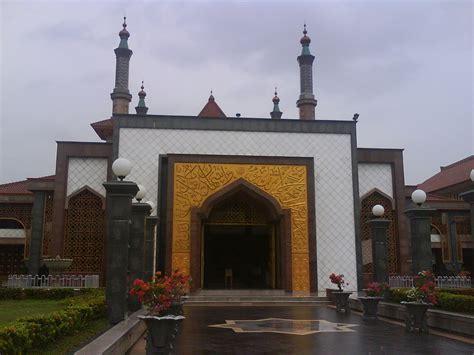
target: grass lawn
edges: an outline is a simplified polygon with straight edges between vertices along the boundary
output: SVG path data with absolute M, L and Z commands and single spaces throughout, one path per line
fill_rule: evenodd
M 13 322 L 20 317 L 42 315 L 50 313 L 61 309 L 65 307 L 65 303 L 60 300 L 36 299 L 28 299 L 24 300 L 4 300 L 0 301 L 0 328 Z
M 55 343 L 41 349 L 33 349 L 28 352 L 29 354 L 38 355 L 56 355 L 71 354 L 78 350 L 112 326 L 110 324 L 106 318 L 93 321 L 88 324 L 87 327 L 68 336 L 58 339 Z

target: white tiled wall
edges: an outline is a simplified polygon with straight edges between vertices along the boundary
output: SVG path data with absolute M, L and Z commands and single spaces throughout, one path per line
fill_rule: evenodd
M 368 163 L 358 163 L 359 179 L 359 193 L 361 197 L 373 189 L 376 188 L 380 190 L 389 196 L 393 198 L 392 173 L 392 168 L 391 164 L 382 164 L 378 163 L 374 164 Z
M 314 157 L 315 161 L 316 219 L 318 278 L 319 291 L 331 286 L 328 277 L 331 272 L 343 273 L 350 284 L 351 289 L 357 288 L 352 175 L 350 135 L 340 134 L 317 134 L 270 132 L 174 130 L 124 128 L 120 130 L 119 156 L 129 159 L 133 165 L 132 173 L 126 178 L 145 186 L 148 192 L 145 199 L 157 203 L 158 159 L 160 154 L 203 154 L 226 155 L 283 156 Z
M 69 158 L 68 171 L 67 192 L 67 196 L 82 188 L 87 185 L 88 186 L 105 197 L 105 190 L 102 184 L 107 180 L 107 159 L 99 158 Z

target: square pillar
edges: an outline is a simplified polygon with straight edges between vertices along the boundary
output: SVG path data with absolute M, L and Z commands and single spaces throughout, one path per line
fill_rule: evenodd
M 432 271 L 432 261 L 431 238 L 431 220 L 436 210 L 431 208 L 419 208 L 406 209 L 404 212 L 410 220 L 411 240 L 412 262 L 412 270 L 414 274 L 416 274 L 421 271 Z
M 474 239 L 474 190 L 470 190 L 466 192 L 459 195 L 462 199 L 470 204 L 470 220 L 471 234 L 471 238 Z M 471 265 L 470 268 L 471 276 L 471 280 L 474 276 L 474 257 Z
M 129 269 L 129 283 L 128 288 L 130 289 L 135 279 L 143 279 L 144 277 L 145 262 L 144 258 L 145 236 L 145 221 L 151 210 L 151 206 L 146 203 L 133 203 L 132 206 L 131 227 L 129 243 L 128 265 Z M 141 304 L 136 296 L 129 296 L 129 303 L 128 301 L 129 310 L 133 312 L 141 308 Z
M 372 258 L 374 273 L 374 281 L 379 283 L 386 282 L 388 283 L 387 251 L 387 231 L 391 221 L 386 219 L 378 218 L 367 221 L 371 228 L 372 244 Z
M 41 265 L 42 251 L 43 231 L 44 221 L 44 212 L 46 200 L 46 191 L 33 191 L 34 195 L 34 199 L 32 211 L 31 230 L 31 235 L 29 249 L 28 270 L 28 274 L 33 275 L 37 275 L 39 271 Z
M 128 273 L 129 241 L 130 225 L 132 210 L 132 199 L 138 191 L 138 187 L 135 183 L 127 181 L 111 181 L 103 184 L 107 192 L 106 220 L 107 222 L 107 247 L 106 270 L 107 279 L 106 288 L 107 313 L 110 324 L 115 324 L 125 319 L 127 311 L 126 303 L 128 291 L 128 284 L 127 279 Z
M 158 222 L 158 217 L 154 216 L 146 216 L 145 235 L 145 246 L 144 251 L 145 255 L 144 258 L 145 262 L 144 277 L 146 281 L 150 281 L 155 272 L 155 246 L 158 247 L 156 240 L 156 226 Z

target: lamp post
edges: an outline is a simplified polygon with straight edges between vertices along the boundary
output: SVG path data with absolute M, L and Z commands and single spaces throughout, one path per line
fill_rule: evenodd
M 371 226 L 372 244 L 372 258 L 374 273 L 374 282 L 388 282 L 387 253 L 387 230 L 390 223 L 390 220 L 382 218 L 385 211 L 383 206 L 378 204 L 372 208 L 372 213 L 375 217 L 367 222 Z
M 415 274 L 423 270 L 432 271 L 432 261 L 431 238 L 431 219 L 436 209 L 422 207 L 427 197 L 425 191 L 417 189 L 411 194 L 412 201 L 418 206 L 414 208 L 408 209 L 404 212 L 410 220 L 411 240 L 412 262 L 412 269 Z
M 134 182 L 122 180 L 131 172 L 132 167 L 130 162 L 123 158 L 118 158 L 112 165 L 112 169 L 115 175 L 121 180 L 119 181 L 114 180 L 103 183 L 107 193 L 106 195 L 107 249 L 106 272 L 107 277 L 106 288 L 107 315 L 110 323 L 115 324 L 125 319 L 127 311 L 126 303 L 128 290 L 127 276 L 128 266 L 128 251 L 129 245 L 130 223 L 132 208 L 132 199 L 138 191 L 138 187 Z
M 472 188 L 469 190 L 459 195 L 462 199 L 470 204 L 470 217 L 471 235 L 471 239 L 473 239 L 474 237 L 474 170 L 473 168 L 470 172 L 470 177 Z M 474 275 L 474 258 L 471 265 L 471 275 Z
M 132 204 L 131 229 L 130 233 L 128 261 L 129 273 L 129 288 L 131 287 L 135 279 L 144 279 L 145 263 L 144 259 L 145 251 L 145 225 L 146 217 L 150 214 L 151 206 L 147 203 L 141 203 L 146 194 L 146 188 L 142 185 L 138 185 L 139 189 L 135 196 L 137 202 Z M 129 296 L 129 303 L 128 301 L 129 310 L 133 312 L 141 308 L 141 305 L 136 296 Z

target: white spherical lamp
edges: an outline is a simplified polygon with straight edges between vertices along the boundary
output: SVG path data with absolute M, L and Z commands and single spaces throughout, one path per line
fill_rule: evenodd
M 373 205 L 372 212 L 375 217 L 379 217 L 383 216 L 384 212 L 384 207 L 382 205 L 378 204 L 374 206 Z
M 135 199 L 139 202 L 145 197 L 146 193 L 146 188 L 142 185 L 139 184 L 137 185 L 139 189 L 136 195 L 135 194 Z
M 425 202 L 427 197 L 426 193 L 422 190 L 420 189 L 414 190 L 411 196 L 412 201 L 419 206 L 420 206 Z
M 155 207 L 155 203 L 151 201 L 147 201 L 146 203 L 150 205 L 151 209 L 150 212 L 153 212 L 154 211 L 156 206 Z
M 128 175 L 129 175 L 132 169 L 132 165 L 130 161 L 124 158 L 118 158 L 113 162 L 112 167 L 113 173 L 122 181 Z
M 473 168 L 470 172 L 470 178 L 473 183 L 474 181 L 474 170 Z

